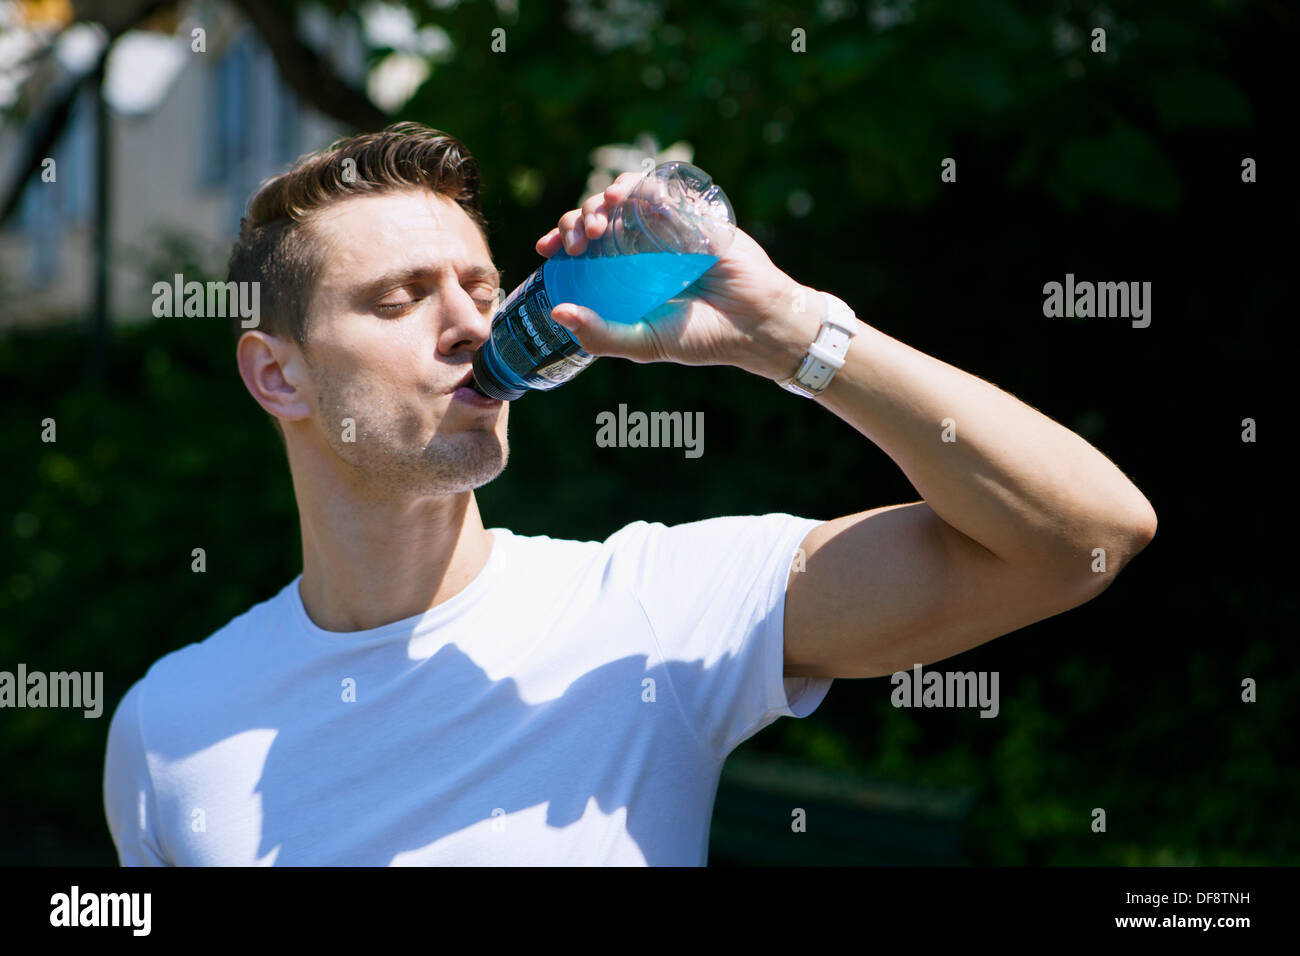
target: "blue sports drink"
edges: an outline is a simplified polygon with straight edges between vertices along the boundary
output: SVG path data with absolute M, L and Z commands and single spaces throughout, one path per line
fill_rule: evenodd
M 549 317 L 553 305 L 567 301 L 590 308 L 608 321 L 634 323 L 690 286 L 719 259 L 734 237 L 735 221 L 729 200 L 701 169 L 682 162 L 668 162 L 647 173 L 631 194 L 610 212 L 610 223 L 602 237 L 590 241 L 580 256 L 570 256 L 562 248 L 513 291 L 494 316 L 489 340 L 474 354 L 473 381 L 479 392 L 508 402 L 532 389 L 549 390 L 570 379 L 594 360 L 569 332 Z
M 545 285 L 554 303 L 574 302 L 591 308 L 606 320 L 631 324 L 688 287 L 717 261 L 718 256 L 693 253 L 645 252 L 628 255 L 595 258 L 571 257 L 561 249 L 543 267 Z

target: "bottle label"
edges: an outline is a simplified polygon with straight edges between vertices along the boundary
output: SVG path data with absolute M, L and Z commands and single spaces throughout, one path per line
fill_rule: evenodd
M 591 363 L 594 357 L 582 350 L 578 352 L 559 359 L 536 370 L 536 374 L 556 384 L 566 381 Z
M 492 323 L 492 337 L 501 358 L 513 371 L 527 382 L 533 375 L 556 386 L 570 378 L 591 362 L 592 358 L 565 329 L 550 319 L 552 306 L 545 288 L 543 269 L 539 268 L 507 297 Z

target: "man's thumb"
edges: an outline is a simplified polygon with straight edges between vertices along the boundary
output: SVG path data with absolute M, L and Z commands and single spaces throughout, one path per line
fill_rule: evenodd
M 613 356 L 645 361 L 641 354 L 644 349 L 644 323 L 627 324 L 606 321 L 593 310 L 574 303 L 562 303 L 552 308 L 551 317 L 573 335 L 585 351 L 597 356 Z

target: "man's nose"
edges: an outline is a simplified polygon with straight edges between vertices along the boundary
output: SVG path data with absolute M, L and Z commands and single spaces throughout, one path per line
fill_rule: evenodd
M 478 349 L 489 337 L 494 309 L 483 309 L 469 292 L 457 286 L 445 297 L 441 317 L 440 343 L 444 351 L 451 351 L 457 348 L 465 348 L 467 342 L 470 349 Z

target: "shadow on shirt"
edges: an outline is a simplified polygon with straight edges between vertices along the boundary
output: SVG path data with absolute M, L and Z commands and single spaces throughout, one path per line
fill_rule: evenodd
M 762 675 L 744 676 L 729 653 L 708 669 L 699 661 L 649 666 L 646 654 L 628 655 L 583 672 L 581 661 L 607 655 L 619 632 L 589 623 L 564 635 L 551 631 L 521 646 L 514 672 L 528 675 L 528 687 L 547 674 L 557 689 L 577 674 L 556 698 L 534 702 L 522 699 L 514 677 L 494 680 L 455 643 L 446 643 L 430 656 L 412 660 L 411 641 L 401 640 L 306 664 L 289 686 L 254 680 L 231 689 L 218 666 L 208 668 L 203 688 L 159 674 L 146 704 L 150 752 L 171 762 L 174 786 L 161 796 L 162 850 L 182 865 L 346 865 L 523 863 L 701 865 L 706 859 L 711 811 L 727 743 L 730 750 L 761 723 Z M 570 834 L 547 834 L 525 819 L 500 819 L 544 804 L 546 828 L 578 827 Z M 354 702 L 343 701 L 347 664 L 364 660 L 364 672 L 384 677 L 357 680 Z M 258 732 L 273 732 L 254 791 L 249 794 L 250 764 L 266 744 Z M 206 832 L 191 832 L 195 806 L 205 807 Z M 202 653 L 186 662 L 191 681 L 205 668 Z M 258 824 L 255 861 L 246 854 Z M 735 694 L 751 701 L 748 715 Z M 626 612 L 617 621 L 628 632 Z

